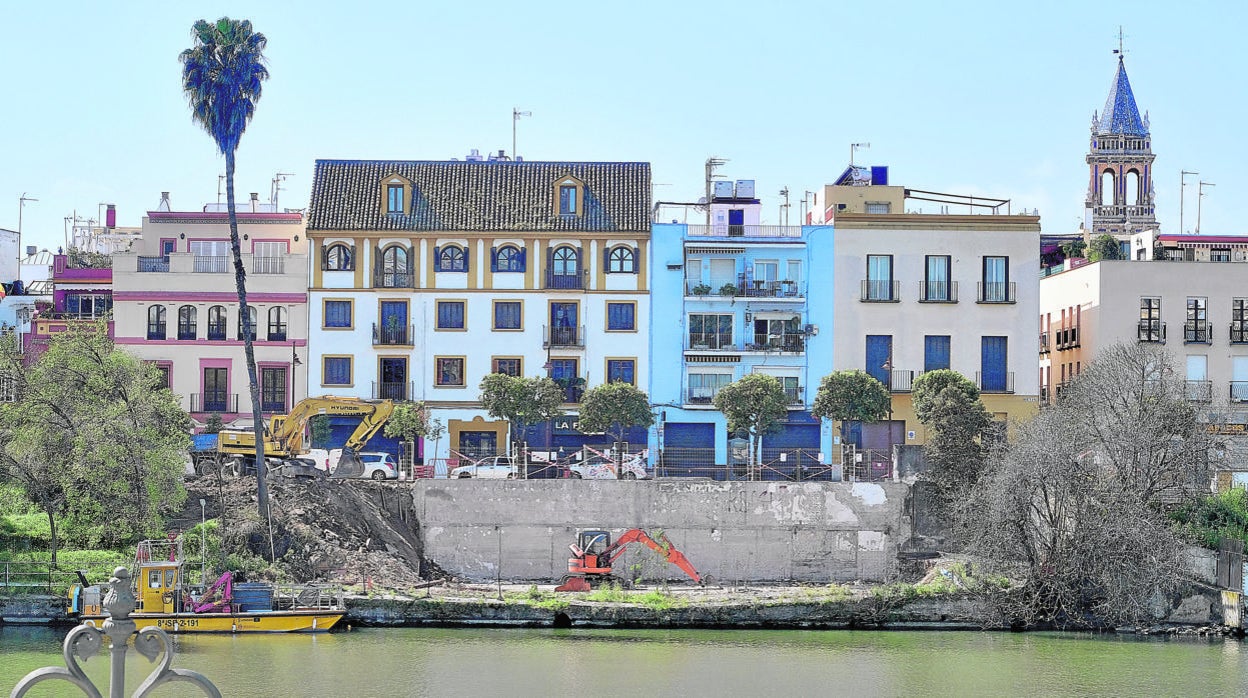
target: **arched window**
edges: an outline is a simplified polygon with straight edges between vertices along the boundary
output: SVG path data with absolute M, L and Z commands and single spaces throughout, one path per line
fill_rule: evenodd
M 224 306 L 216 305 L 208 309 L 207 340 L 223 341 L 226 339 L 227 325 L 227 312 Z
M 339 271 L 354 270 L 354 261 L 350 246 L 342 243 L 334 243 L 325 250 L 324 265 L 324 270 Z
M 495 271 L 500 272 L 521 272 L 525 271 L 523 254 L 516 246 L 510 245 L 505 245 L 497 250 L 495 258 Z
M 1129 205 L 1141 205 L 1140 176 L 1139 171 L 1133 170 L 1129 170 L 1126 174 L 1126 194 L 1125 203 Z
M 459 272 L 466 271 L 466 255 L 464 249 L 456 245 L 447 245 L 440 248 L 437 265 L 437 270 L 443 272 Z
M 409 251 L 401 245 L 392 245 L 381 252 L 381 275 L 378 286 L 390 288 L 406 288 L 412 286 L 409 262 Z
M 148 316 L 147 339 L 152 340 L 163 340 L 167 338 L 166 331 L 166 308 L 162 305 L 154 305 L 149 307 Z
M 624 246 L 617 246 L 609 251 L 606 271 L 609 273 L 634 273 L 636 270 L 636 261 L 634 251 L 632 248 Z
M 581 276 L 579 272 L 580 262 L 580 253 L 576 248 L 564 245 L 553 250 L 550 257 L 550 267 L 547 273 L 548 277 L 548 288 L 562 289 L 571 288 L 581 288 Z
M 192 340 L 196 339 L 197 331 L 197 311 L 195 307 L 191 305 L 184 305 L 179 308 L 178 315 L 178 331 L 177 335 L 179 340 Z
M 1101 205 L 1113 205 L 1116 201 L 1116 184 L 1114 174 L 1112 170 L 1106 170 L 1102 173 L 1100 182 L 1101 186 L 1100 197 L 1100 201 Z
M 256 339 L 256 327 L 258 315 L 256 307 L 248 305 L 248 314 L 250 322 L 250 338 L 253 343 Z M 246 336 L 244 326 L 242 313 L 240 313 L 239 319 L 238 338 L 240 341 L 245 339 Z
M 287 337 L 287 316 L 286 309 L 281 306 L 275 306 L 269 309 L 268 318 L 268 328 L 267 337 L 269 341 L 285 341 Z

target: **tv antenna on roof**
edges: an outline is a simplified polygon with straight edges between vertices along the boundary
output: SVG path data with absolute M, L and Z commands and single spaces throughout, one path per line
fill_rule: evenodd
M 516 160 L 517 155 L 516 134 L 516 125 L 521 117 L 528 117 L 532 116 L 532 111 L 520 111 L 517 107 L 513 107 L 513 142 L 512 157 L 513 161 Z
M 1123 28 L 1120 24 L 1117 37 L 1118 41 L 1118 48 L 1112 52 L 1118 56 L 1121 62 L 1125 52 L 1123 42 L 1125 35 L 1123 32 Z
M 277 172 L 271 182 L 271 203 L 275 212 L 279 212 L 278 205 L 279 193 L 282 189 L 281 183 L 287 178 L 294 175 L 291 173 Z
M 857 149 L 862 148 L 870 148 L 871 144 L 868 142 L 861 143 L 851 143 L 851 149 L 850 166 L 853 167 L 854 163 L 854 154 Z

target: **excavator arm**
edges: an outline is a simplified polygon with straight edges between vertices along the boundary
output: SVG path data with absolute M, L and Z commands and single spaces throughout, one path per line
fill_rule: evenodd
M 603 556 L 609 566 L 624 553 L 627 546 L 635 542 L 640 542 L 658 553 L 670 563 L 678 567 L 697 583 L 703 583 L 703 578 L 684 555 L 670 541 L 664 533 L 658 533 L 658 541 L 640 529 L 631 529 L 619 537 L 613 544 L 604 551 Z
M 364 466 L 358 455 L 368 442 L 388 421 L 394 410 L 394 403 L 388 399 L 374 402 L 361 402 L 360 404 L 368 409 L 362 412 L 363 418 L 355 430 L 347 439 L 332 478 L 345 478 L 358 477 L 364 473 Z

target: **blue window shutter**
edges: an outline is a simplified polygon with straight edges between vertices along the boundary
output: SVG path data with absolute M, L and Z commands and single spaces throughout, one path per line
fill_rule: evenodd
M 470 259 L 469 254 L 469 247 L 465 246 L 463 249 L 464 261 L 464 271 L 465 273 L 469 272 L 469 263 Z
M 526 260 L 527 253 L 526 248 L 521 248 L 519 251 L 519 272 L 527 271 Z
M 930 335 L 925 337 L 925 360 L 924 371 L 930 371 L 950 368 L 950 337 Z
M 433 252 L 435 263 L 435 271 L 442 271 L 442 264 L 439 246 L 434 246 Z
M 890 362 L 892 351 L 892 335 L 866 335 L 866 372 L 886 386 L 890 385 L 890 372 L 891 366 L 886 367 Z
M 981 381 L 982 389 L 986 391 L 1004 391 L 1007 387 L 1007 337 L 997 336 L 983 336 L 981 342 Z
M 604 247 L 603 254 L 603 272 L 605 273 L 610 271 L 610 259 L 611 247 Z
M 497 256 L 498 252 L 498 248 L 496 247 L 491 247 L 490 255 L 491 259 L 490 271 L 493 273 L 498 271 Z
M 353 243 L 350 247 L 350 258 L 346 267 L 344 268 L 347 270 L 354 270 L 356 267 L 356 259 L 357 261 L 356 252 L 356 245 Z
M 411 287 L 415 287 L 414 270 L 414 257 L 415 247 L 407 248 L 406 261 L 406 273 L 408 277 L 408 285 Z
M 639 273 L 640 254 L 638 247 L 633 247 L 633 265 L 632 270 L 634 274 Z

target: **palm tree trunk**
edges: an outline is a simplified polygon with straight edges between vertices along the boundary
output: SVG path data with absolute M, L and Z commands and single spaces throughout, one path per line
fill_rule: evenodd
M 259 513 L 262 519 L 268 519 L 269 501 L 267 487 L 267 471 L 264 455 L 264 437 L 266 429 L 262 418 L 260 396 L 252 337 L 254 329 L 251 322 L 246 290 L 245 271 L 241 254 L 241 246 L 236 214 L 234 189 L 235 154 L 232 149 L 225 153 L 227 202 L 231 247 L 235 268 L 235 276 L 240 312 L 240 321 L 244 336 L 245 359 L 248 376 L 255 435 L 255 464 L 258 487 Z

